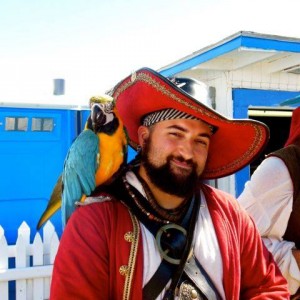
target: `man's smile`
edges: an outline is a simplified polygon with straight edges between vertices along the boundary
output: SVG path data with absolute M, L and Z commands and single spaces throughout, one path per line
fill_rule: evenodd
M 176 158 L 172 158 L 170 161 L 170 164 L 175 167 L 178 168 L 185 170 L 190 171 L 193 169 L 193 164 L 184 160 Z

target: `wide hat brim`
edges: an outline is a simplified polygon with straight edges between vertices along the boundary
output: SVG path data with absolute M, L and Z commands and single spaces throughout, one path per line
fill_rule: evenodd
M 112 93 L 116 103 L 116 107 L 123 122 L 127 130 L 131 146 L 136 148 L 138 144 L 138 128 L 141 124 L 141 118 L 152 112 L 168 108 L 172 108 L 182 111 L 202 120 L 216 127 L 217 131 L 213 135 L 211 139 L 208 157 L 205 170 L 201 176 L 202 179 L 209 179 L 218 178 L 230 175 L 243 168 L 257 157 L 263 149 L 268 141 L 269 137 L 269 131 L 266 125 L 257 121 L 246 119 L 241 120 L 233 119 L 229 119 L 218 113 L 204 104 L 195 99 L 178 87 L 169 80 L 158 73 L 148 68 L 140 69 L 117 84 Z

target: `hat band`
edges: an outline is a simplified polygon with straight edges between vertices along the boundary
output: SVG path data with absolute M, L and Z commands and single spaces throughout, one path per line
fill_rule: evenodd
M 184 119 L 199 120 L 199 119 L 195 117 L 184 112 L 179 111 L 175 109 L 169 108 L 171 109 L 166 109 L 154 112 L 147 115 L 146 115 L 142 121 L 142 125 L 149 127 L 150 126 L 158 122 L 166 120 L 180 119 Z

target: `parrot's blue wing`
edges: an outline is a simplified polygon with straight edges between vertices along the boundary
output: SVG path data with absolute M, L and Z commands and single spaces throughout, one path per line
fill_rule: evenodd
M 70 148 L 64 164 L 64 168 L 62 176 L 63 189 L 62 194 L 62 203 L 61 207 L 62 211 L 62 217 L 63 225 L 65 225 L 70 216 L 73 212 L 75 208 L 75 202 L 80 201 L 83 195 L 90 195 L 95 188 L 95 173 L 98 167 L 97 158 L 99 154 L 99 140 L 96 134 L 90 130 L 84 130 L 74 141 Z

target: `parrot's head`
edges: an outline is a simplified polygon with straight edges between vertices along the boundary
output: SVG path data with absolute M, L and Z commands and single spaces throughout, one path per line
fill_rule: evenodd
M 114 110 L 115 104 L 114 99 L 108 95 L 104 95 L 102 96 L 95 96 L 90 99 L 91 116 L 92 127 L 95 132 L 99 132 L 104 130 L 105 126 L 112 122 L 115 118 Z

